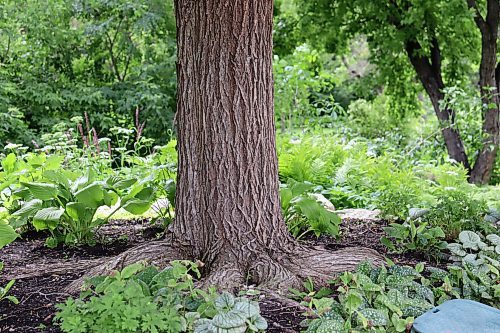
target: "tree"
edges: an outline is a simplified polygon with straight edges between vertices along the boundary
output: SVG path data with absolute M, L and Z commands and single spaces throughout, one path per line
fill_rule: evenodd
M 372 59 L 386 75 L 388 84 L 393 84 L 404 71 L 404 66 L 411 66 L 430 99 L 437 117 L 441 125 L 441 131 L 450 157 L 463 165 L 469 171 L 471 183 L 487 183 L 494 165 L 499 143 L 499 107 L 498 88 L 500 77 L 494 72 L 500 72 L 497 63 L 497 46 L 499 18 L 499 0 L 485 0 L 479 4 L 472 0 L 420 1 L 408 0 L 396 0 L 375 2 L 368 0 L 328 0 L 306 1 L 300 0 L 300 7 L 304 24 L 316 40 L 331 48 L 338 50 L 349 39 L 359 34 L 364 34 L 367 38 L 372 52 Z M 478 91 L 484 103 L 482 135 L 482 147 L 476 152 L 477 156 L 473 166 L 456 124 L 456 110 L 442 102 L 445 97 L 444 91 L 446 87 L 470 81 L 468 77 L 478 62 L 480 65 Z
M 216 285 L 228 289 L 249 282 L 272 288 L 287 290 L 290 286 L 300 287 L 308 276 L 320 283 L 325 282 L 337 272 L 353 269 L 359 262 L 368 259 L 380 260 L 379 255 L 372 250 L 361 248 L 344 249 L 334 252 L 319 248 L 311 248 L 300 244 L 289 235 L 280 210 L 277 156 L 275 148 L 272 65 L 272 28 L 273 0 L 231 0 L 176 0 L 178 60 L 178 90 L 177 113 L 179 162 L 176 201 L 176 217 L 166 241 L 153 243 L 128 251 L 104 265 L 93 269 L 89 274 L 98 274 L 144 258 L 164 266 L 169 260 L 182 258 L 203 262 L 204 285 Z

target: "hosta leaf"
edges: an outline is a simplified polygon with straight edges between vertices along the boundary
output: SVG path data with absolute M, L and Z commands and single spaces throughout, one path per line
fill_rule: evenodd
M 103 191 L 103 196 L 104 204 L 109 207 L 111 207 L 117 203 L 119 197 L 115 192 L 111 191 Z
M 52 230 L 56 228 L 62 215 L 64 214 L 64 208 L 50 207 L 49 208 L 45 208 L 38 211 L 35 215 L 33 219 L 33 223 L 34 227 L 38 230 L 43 230 L 48 229 Z
M 144 213 L 149 210 L 152 204 L 152 201 L 142 200 L 133 198 L 126 201 L 122 208 L 131 213 L 135 215 L 139 215 Z
M 29 183 L 23 183 L 21 184 L 28 188 L 30 192 L 35 199 L 44 200 L 49 200 L 53 199 L 57 196 L 58 192 L 58 188 L 57 185 L 45 183 L 38 183 L 33 182 Z
M 31 218 L 30 217 L 34 216 L 37 211 L 42 208 L 42 201 L 38 199 L 34 199 L 24 203 L 21 208 L 11 215 L 27 218 Z
M 154 195 L 154 189 L 151 187 L 146 187 L 144 188 L 134 196 L 135 198 L 140 199 L 146 201 L 150 201 L 153 199 Z
M 118 190 L 124 190 L 129 188 L 137 182 L 137 180 L 135 179 L 119 179 L 121 178 L 114 176 L 112 176 L 108 178 L 106 182 L 109 186 Z
M 72 219 L 77 220 L 81 222 L 88 222 L 92 219 L 95 212 L 95 208 L 89 208 L 86 204 L 78 202 L 71 202 L 66 205 L 66 211 L 67 213 Z
M 9 225 L 4 221 L 0 221 L 0 248 L 1 248 L 10 243 L 14 241 L 19 236 L 11 226 Z
M 7 174 L 12 173 L 15 169 L 16 160 L 16 156 L 14 153 L 10 153 L 2 160 L 1 164 L 3 169 Z
M 48 170 L 44 172 L 44 178 L 45 178 L 64 187 L 68 189 L 70 188 L 70 185 L 68 177 L 63 174 L 62 172 L 54 170 Z
M 77 200 L 77 201 L 86 205 L 91 208 L 97 208 L 102 205 L 104 197 L 103 189 L 102 184 L 95 182 L 83 188 L 74 194 Z

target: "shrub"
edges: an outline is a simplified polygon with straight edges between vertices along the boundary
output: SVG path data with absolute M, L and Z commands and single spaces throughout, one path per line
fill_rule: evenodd
M 166 333 L 189 332 L 259 332 L 267 329 L 267 323 L 260 315 L 259 304 L 242 297 L 236 298 L 226 292 L 219 296 L 212 288 L 207 292 L 194 288 L 193 276 L 199 279 L 200 273 L 196 264 L 188 261 L 173 261 L 169 267 L 159 271 L 155 266 L 146 266 L 141 262 L 126 267 L 121 271 L 114 271 L 112 275 L 95 277 L 87 281 L 86 287 L 78 299 L 69 298 L 65 303 L 56 305 L 59 310 L 54 319 L 60 326 L 63 332 L 80 333 L 101 332 L 105 333 L 118 332 L 129 333 L 148 332 Z

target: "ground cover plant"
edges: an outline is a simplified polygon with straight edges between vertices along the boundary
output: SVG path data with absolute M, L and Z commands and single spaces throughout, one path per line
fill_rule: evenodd
M 47 3 L 4 0 L 0 5 L 0 331 L 47 332 L 407 332 L 418 315 L 450 299 L 463 298 L 500 308 L 500 161 L 498 157 L 498 95 L 500 76 L 497 54 L 498 0 L 423 3 L 403 0 L 385 7 L 364 5 L 362 1 L 316 1 L 284 0 L 221 0 L 219 7 L 200 1 L 55 0 Z

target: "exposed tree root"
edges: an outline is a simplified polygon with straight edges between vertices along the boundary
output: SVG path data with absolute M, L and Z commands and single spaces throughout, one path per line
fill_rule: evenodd
M 188 259 L 183 253 L 179 245 L 171 241 L 155 241 L 153 242 L 145 243 L 124 252 L 112 258 L 89 269 L 85 276 L 73 282 L 64 291 L 75 294 L 81 287 L 85 278 L 95 276 L 108 274 L 114 270 L 120 270 L 126 266 L 140 261 L 144 261 L 150 264 L 160 267 L 166 267 L 172 260 Z
M 307 247 L 299 245 L 293 252 L 282 254 L 269 256 L 256 262 L 251 268 L 250 272 L 258 284 L 269 289 L 280 290 L 287 290 L 290 288 L 302 289 L 302 284 L 307 278 L 311 278 L 317 285 L 324 285 L 339 273 L 354 270 L 359 263 L 365 260 L 369 260 L 378 265 L 383 264 L 383 258 L 375 251 L 367 248 L 353 247 L 335 251 L 330 251 L 320 247 Z
M 254 284 L 263 289 L 273 290 L 279 293 L 286 293 L 289 288 L 301 289 L 303 281 L 310 277 L 317 286 L 324 285 L 337 274 L 344 271 L 352 270 L 362 261 L 369 260 L 378 265 L 383 264 L 383 258 L 375 251 L 370 249 L 356 247 L 334 251 L 330 251 L 320 247 L 308 247 L 298 244 L 287 251 L 262 251 L 245 260 L 239 259 L 231 260 L 227 258 L 219 263 L 213 263 L 206 271 L 206 275 L 197 285 L 202 288 L 216 285 L 219 289 L 233 291 L 246 284 Z M 170 261 L 184 259 L 197 260 L 189 257 L 179 244 L 169 241 L 155 241 L 135 247 L 115 257 L 105 260 L 91 260 L 59 264 L 42 268 L 28 265 L 25 270 L 13 276 L 6 277 L 19 279 L 52 274 L 66 274 L 70 272 L 85 272 L 84 276 L 70 284 L 65 291 L 73 294 L 78 292 L 86 277 L 109 274 L 112 270 L 119 270 L 128 265 L 140 261 L 144 261 L 162 268 L 167 266 Z
M 22 270 L 16 269 L 7 271 L 1 276 L 1 280 L 23 279 L 43 276 L 48 275 L 60 275 L 73 273 L 78 274 L 97 266 L 101 263 L 103 259 L 94 259 L 92 260 L 80 260 L 76 261 L 42 265 L 38 264 L 29 264 L 24 266 Z

